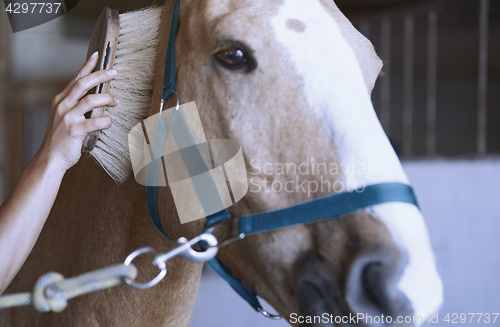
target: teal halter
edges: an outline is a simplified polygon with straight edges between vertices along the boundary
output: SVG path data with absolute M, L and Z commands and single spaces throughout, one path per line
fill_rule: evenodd
M 359 211 L 371 206 L 391 202 L 403 202 L 412 204 L 419 207 L 412 187 L 401 183 L 382 183 L 369 186 L 363 189 L 333 194 L 284 208 L 266 212 L 243 216 L 236 219 L 237 233 L 241 237 L 253 234 L 259 233 L 336 218 Z M 165 63 L 162 104 L 177 92 L 176 79 L 176 63 L 175 42 L 177 34 L 179 14 L 179 4 L 180 0 L 176 0 L 171 23 Z M 244 286 L 218 259 L 214 258 L 207 263 L 224 279 L 229 283 L 232 288 L 256 310 L 270 317 L 262 308 L 255 293 Z M 183 133 L 191 133 L 186 124 L 179 123 L 182 119 L 171 118 L 181 116 L 180 110 L 167 121 L 159 118 L 157 132 L 152 148 L 163 148 L 167 136 L 173 125 Z M 151 218 L 156 227 L 164 236 L 173 241 L 163 228 L 159 218 L 157 198 L 158 188 L 151 186 L 147 186 L 147 201 Z M 206 226 L 211 227 L 230 218 L 229 212 L 225 209 L 206 218 Z M 148 181 L 157 181 L 160 173 L 161 159 L 151 160 L 148 170 Z

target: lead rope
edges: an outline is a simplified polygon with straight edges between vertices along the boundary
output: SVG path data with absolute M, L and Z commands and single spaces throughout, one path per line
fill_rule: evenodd
M 122 284 L 125 279 L 135 279 L 137 274 L 137 268 L 133 265 L 126 266 L 121 264 L 81 275 L 77 277 L 69 279 L 65 279 L 62 275 L 54 272 L 47 273 L 39 278 L 35 285 L 32 293 L 22 293 L 5 295 L 0 297 L 0 309 L 12 307 L 33 305 L 36 310 L 40 312 L 49 312 L 47 311 L 60 312 L 66 308 L 69 299 L 85 294 L 113 287 Z
M 218 250 L 218 242 L 214 235 L 206 233 L 200 235 L 189 241 L 183 237 L 177 241 L 178 246 L 167 253 L 159 254 L 151 248 L 142 248 L 130 254 L 126 259 L 124 263 L 91 272 L 76 277 L 65 279 L 60 273 L 50 272 L 43 275 L 37 280 L 32 293 L 19 293 L 0 296 L 0 309 L 32 305 L 38 312 L 62 312 L 66 307 L 69 299 L 86 294 L 114 287 L 124 283 L 136 289 L 148 289 L 159 283 L 167 274 L 166 262 L 175 257 L 180 256 L 195 262 L 204 262 L 214 258 Z M 146 283 L 136 283 L 137 270 L 132 261 L 139 256 L 148 253 L 153 254 L 152 264 L 160 270 L 159 274 L 152 280 Z M 200 242 L 206 244 L 206 251 L 196 251 L 191 247 Z

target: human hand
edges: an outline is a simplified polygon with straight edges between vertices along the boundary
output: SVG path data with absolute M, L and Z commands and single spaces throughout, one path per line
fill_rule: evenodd
M 106 71 L 102 70 L 92 73 L 98 61 L 98 56 L 96 51 L 87 61 L 83 66 L 75 78 L 69 83 L 65 89 L 53 99 L 50 119 L 44 139 L 37 155 L 45 158 L 50 163 L 65 171 L 77 163 L 80 159 L 83 142 L 88 133 L 109 128 L 112 122 L 110 117 L 102 117 L 86 119 L 84 115 L 95 108 L 106 106 L 114 107 L 120 102 L 109 94 L 93 94 L 83 97 L 90 89 L 97 85 L 111 81 L 117 73 L 113 70 Z

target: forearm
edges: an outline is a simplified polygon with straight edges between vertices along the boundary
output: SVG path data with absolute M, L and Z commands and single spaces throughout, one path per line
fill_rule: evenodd
M 86 95 L 90 89 L 100 84 L 110 82 L 116 74 L 115 70 L 106 71 L 102 70 L 92 73 L 98 61 L 97 51 L 89 58 L 75 78 L 68 85 L 63 91 L 54 98 L 52 111 L 45 137 L 39 151 L 23 173 L 8 198 L 0 208 L 0 295 L 15 276 L 32 250 L 49 214 L 58 192 L 64 173 L 80 160 L 82 144 L 88 133 L 109 128 L 112 120 L 108 117 L 85 118 L 85 114 L 95 108 L 106 106 L 113 107 L 118 105 L 118 101 L 109 94 L 96 94 Z
M 21 267 L 31 251 L 42 229 L 57 195 L 65 170 L 45 156 L 37 154 L 20 177 L 10 195 L 0 208 L 0 262 L 3 267 L 0 271 L 0 294 L 4 291 Z

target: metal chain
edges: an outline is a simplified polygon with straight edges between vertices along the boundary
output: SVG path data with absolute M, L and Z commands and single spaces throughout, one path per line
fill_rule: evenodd
M 195 262 L 205 262 L 214 258 L 218 250 L 218 242 L 215 236 L 210 233 L 204 233 L 189 241 L 185 238 L 181 238 L 177 241 L 179 245 L 167 253 L 159 254 L 151 248 L 142 248 L 130 254 L 122 264 L 98 270 L 68 279 L 57 273 L 51 272 L 40 277 L 34 286 L 33 293 L 21 293 L 4 295 L 0 297 L 0 309 L 12 307 L 33 305 L 35 309 L 41 312 L 55 311 L 60 312 L 66 308 L 69 299 L 82 295 L 109 288 L 125 283 L 136 289 L 145 289 L 155 286 L 167 275 L 166 262 L 175 257 L 180 256 Z M 154 279 L 147 283 L 136 283 L 137 269 L 131 262 L 139 256 L 151 252 L 154 256 L 152 264 L 159 268 L 160 272 Z M 201 242 L 205 245 L 198 247 L 203 251 L 196 251 L 191 247 Z

